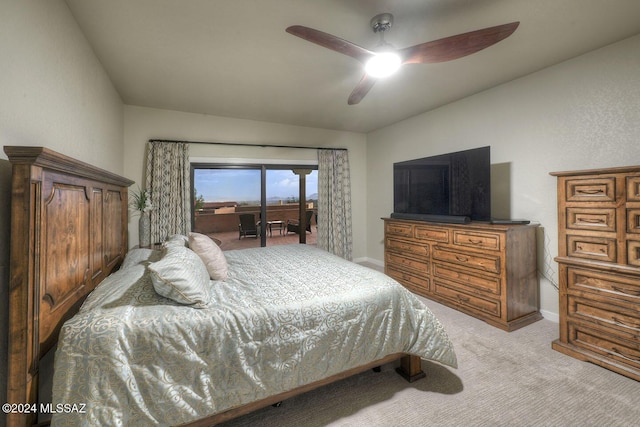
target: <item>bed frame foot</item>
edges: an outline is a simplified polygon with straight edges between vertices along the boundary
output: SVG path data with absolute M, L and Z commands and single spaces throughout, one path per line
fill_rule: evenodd
M 401 358 L 401 366 L 398 368 L 396 368 L 396 372 L 400 375 L 406 380 L 411 383 L 423 378 L 427 375 L 422 371 L 421 364 L 421 359 L 417 356 L 408 355 Z
M 277 402 L 273 404 L 272 405 L 272 406 L 277 408 L 281 406 L 283 402 L 284 401 L 280 401 L 278 402 Z

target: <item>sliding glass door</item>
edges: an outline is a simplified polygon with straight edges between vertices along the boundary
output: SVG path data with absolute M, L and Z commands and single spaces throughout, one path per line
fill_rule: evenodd
M 194 203 L 192 227 L 194 231 L 209 235 L 219 241 L 242 240 L 243 247 L 260 247 L 260 234 L 259 225 L 261 200 L 262 176 L 261 169 L 253 168 L 192 168 L 194 199 Z M 232 247 L 227 243 L 227 248 Z
M 300 213 L 305 211 L 304 240 L 311 244 L 315 244 L 315 223 L 317 204 L 317 170 L 315 166 L 283 165 L 236 165 L 192 164 L 192 182 L 194 204 L 192 226 L 194 231 L 206 234 L 220 242 L 222 250 L 227 250 L 281 244 L 295 243 L 300 241 Z M 300 182 L 305 183 L 303 204 L 300 208 Z M 304 176 L 300 175 L 300 167 L 306 168 Z
M 304 231 L 305 243 L 315 244 L 315 219 L 317 215 L 317 170 L 308 170 L 308 174 L 301 175 L 299 167 L 291 169 L 266 169 L 266 203 L 267 233 L 268 237 L 296 234 L 300 235 L 301 212 L 305 212 L 302 228 Z M 271 244 L 276 244 L 280 242 L 274 239 L 267 242 Z M 300 191 L 300 184 L 304 184 L 304 193 Z M 296 239 L 289 239 L 286 243 L 292 243 Z M 301 194 L 304 200 L 300 199 Z

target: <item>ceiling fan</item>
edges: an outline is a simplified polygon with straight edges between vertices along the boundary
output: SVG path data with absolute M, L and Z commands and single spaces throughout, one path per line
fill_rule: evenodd
M 384 40 L 384 32 L 390 29 L 393 23 L 393 15 L 388 12 L 374 16 L 369 23 L 375 33 L 380 33 L 380 41 L 375 50 L 369 50 L 330 34 L 304 26 L 296 25 L 288 27 L 286 31 L 291 34 L 311 42 L 354 58 L 365 65 L 365 74 L 352 92 L 348 99 L 348 105 L 358 104 L 374 85 L 378 78 L 384 77 L 393 73 L 401 66 L 407 64 L 431 63 L 444 62 L 460 58 L 482 50 L 510 36 L 518 28 L 519 22 L 514 22 L 460 34 L 424 43 L 401 49 L 397 49 Z

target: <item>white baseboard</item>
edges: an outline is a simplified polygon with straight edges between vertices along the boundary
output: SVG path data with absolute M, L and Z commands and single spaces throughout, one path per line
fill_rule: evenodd
M 541 314 L 543 315 L 544 319 L 557 323 L 559 323 L 559 315 L 556 313 L 545 310 L 540 310 Z
M 360 257 L 362 258 L 357 258 L 353 259 L 354 262 L 359 263 L 367 263 L 371 264 L 384 268 L 384 262 L 374 259 L 367 257 Z

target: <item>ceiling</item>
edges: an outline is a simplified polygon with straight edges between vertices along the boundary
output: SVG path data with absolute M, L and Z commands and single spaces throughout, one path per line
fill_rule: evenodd
M 443 105 L 579 55 L 640 33 L 640 0 L 327 0 L 65 0 L 125 104 L 221 116 L 348 131 L 368 132 Z M 517 21 L 521 23 L 514 34 L 495 45 L 467 57 L 444 63 L 407 65 L 394 75 L 377 83 L 358 105 L 347 106 L 347 98 L 363 75 L 362 65 L 353 58 L 316 45 L 285 32 L 286 27 L 297 24 L 326 32 L 373 50 L 379 38 L 368 26 L 372 16 L 389 11 L 395 18 L 393 26 L 385 35 L 385 40 L 400 48 L 483 28 Z

